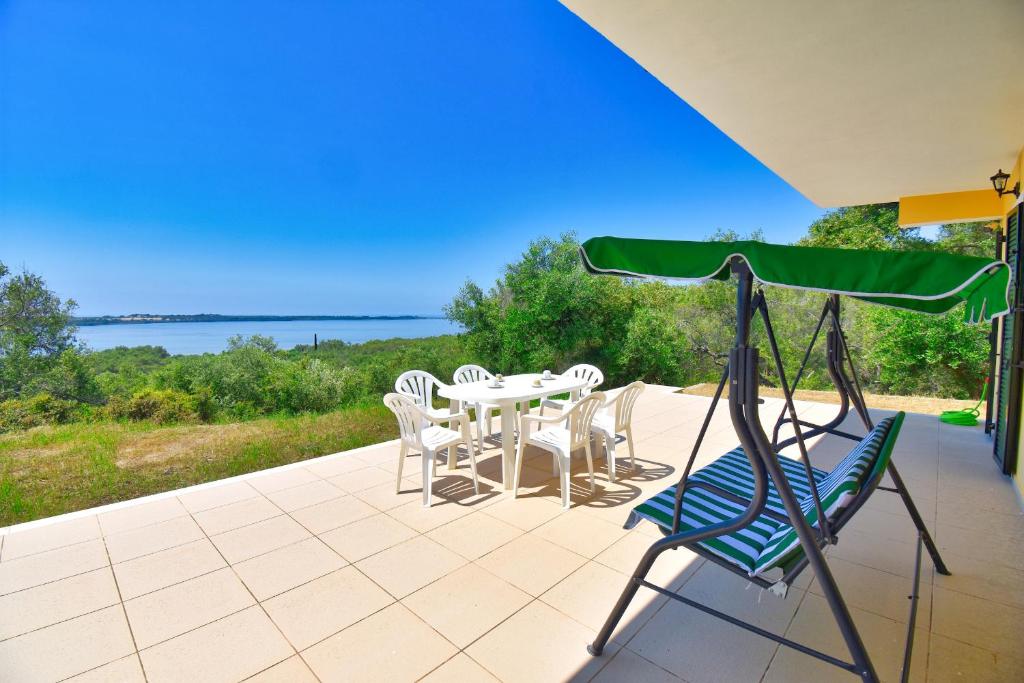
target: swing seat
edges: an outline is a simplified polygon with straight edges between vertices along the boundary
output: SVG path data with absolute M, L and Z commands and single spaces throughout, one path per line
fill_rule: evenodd
M 885 471 L 905 414 L 901 412 L 878 423 L 832 471 L 810 468 L 825 514 L 833 531 L 843 525 L 849 516 L 842 514 L 856 502 L 861 502 L 872 493 Z M 803 558 L 804 553 L 794 526 L 763 513 L 749 525 L 733 532 L 699 541 L 695 545 L 708 554 L 740 569 L 750 577 L 757 577 L 777 568 L 787 571 Z M 687 532 L 734 519 L 744 512 L 746 506 L 703 488 L 690 488 L 684 493 L 679 532 Z M 754 480 L 749 461 L 742 448 L 737 448 L 690 475 L 689 481 L 710 484 L 748 501 L 754 494 Z M 672 533 L 676 486 L 672 486 L 633 509 L 625 525 L 629 530 L 645 519 L 657 524 L 666 535 Z M 818 527 L 816 507 L 804 464 L 782 456 L 777 458 L 808 522 L 813 527 Z M 765 509 L 783 516 L 788 515 L 770 477 Z

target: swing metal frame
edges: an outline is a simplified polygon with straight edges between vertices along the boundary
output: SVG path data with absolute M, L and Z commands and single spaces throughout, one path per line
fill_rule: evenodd
M 588 652 L 599 657 L 634 596 L 641 586 L 756 634 L 860 676 L 863 681 L 874 682 L 880 680 L 822 551 L 839 540 L 837 534 L 877 488 L 900 496 L 917 530 L 916 554 L 901 678 L 908 681 L 913 646 L 922 562 L 922 548 L 926 548 L 939 574 L 949 573 L 891 457 L 885 470 L 870 476 L 850 505 L 829 521 L 824 514 L 806 448 L 806 438 L 825 433 L 857 441 L 862 438 L 838 429 L 853 407 L 867 431 L 875 427 L 867 409 L 840 320 L 839 295 L 829 293 L 792 386 L 787 381 L 763 291 L 756 290 L 752 271 L 743 258 L 731 259 L 731 272 L 738 278 L 735 340 L 726 366 L 676 490 L 674 527 L 646 551 Z M 646 580 L 653 563 L 663 552 L 683 547 L 783 598 L 794 579 L 809 565 L 816 578 L 853 661 L 846 661 L 751 624 Z M 781 578 L 773 582 L 748 573 L 697 545 L 700 541 L 734 532 L 751 524 L 761 514 L 794 526 L 804 555 L 785 570 Z M 753 496 L 748 500 L 706 482 L 689 481 L 689 475 L 727 381 L 729 385 L 728 403 L 732 424 L 749 462 L 754 482 Z M 822 426 L 799 419 L 792 398 L 826 322 L 826 363 L 829 376 L 840 396 L 839 410 L 834 418 Z M 750 341 L 751 324 L 759 314 L 784 397 L 784 405 L 769 440 L 759 418 L 759 350 Z M 679 524 L 685 492 L 697 488 L 709 489 L 715 494 L 747 507 L 733 519 L 695 529 L 680 531 Z M 777 459 L 778 450 L 797 444 L 815 503 L 819 525 L 813 528 L 805 516 Z M 770 477 L 787 514 L 779 515 L 766 508 Z M 779 441 L 780 430 L 788 423 L 793 429 L 794 435 Z M 894 486 L 879 486 L 884 472 L 888 472 Z

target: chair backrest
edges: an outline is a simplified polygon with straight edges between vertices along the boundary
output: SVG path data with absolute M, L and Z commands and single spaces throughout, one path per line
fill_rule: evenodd
M 580 364 L 570 367 L 561 374 L 574 377 L 587 381 L 587 385 L 580 390 L 580 396 L 586 396 L 604 381 L 604 377 L 602 371 L 595 366 L 587 364 Z
M 423 416 L 414 400 L 405 394 L 397 393 L 389 393 L 384 396 L 383 402 L 395 415 L 399 424 L 400 438 L 403 442 L 417 449 L 421 448 L 422 442 L 422 430 L 424 423 Z
M 464 384 L 492 379 L 494 375 L 480 365 L 468 364 L 459 367 L 455 372 L 453 376 L 453 380 L 455 384 Z
M 433 392 L 435 386 L 445 386 L 442 382 L 430 373 L 422 370 L 412 370 L 401 374 L 395 382 L 395 391 L 411 398 L 418 405 L 428 408 L 432 407 Z
M 574 450 L 589 441 L 592 423 L 595 415 L 605 403 L 606 395 L 601 392 L 594 392 L 574 404 L 563 416 L 568 418 L 570 437 L 570 448 Z
M 641 381 L 635 381 L 624 388 L 619 394 L 614 401 L 615 409 L 614 422 L 616 432 L 626 427 L 630 424 L 633 409 L 639 396 L 644 390 L 646 385 Z

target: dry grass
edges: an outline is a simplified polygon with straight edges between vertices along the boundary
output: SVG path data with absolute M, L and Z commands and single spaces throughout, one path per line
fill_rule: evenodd
M 874 408 L 937 415 L 946 410 L 957 410 L 972 407 L 975 401 L 931 397 L 884 395 L 865 393 L 865 400 L 869 408 Z M 839 404 L 839 394 L 833 391 L 797 390 L 794 399 L 813 402 Z M 680 393 L 704 396 L 713 396 L 717 385 L 710 383 L 705 383 L 683 388 Z M 766 397 L 783 398 L 781 389 L 773 388 L 760 388 L 759 394 Z M 724 395 L 728 394 L 727 387 Z
M 261 433 L 261 427 L 255 423 L 231 423 L 225 424 L 171 427 L 133 435 L 119 443 L 116 450 L 116 464 L 120 467 L 143 467 L 153 464 L 193 457 L 198 453 L 214 450 L 224 452 L 246 440 L 254 438 Z
M 242 423 L 164 427 L 146 423 L 91 423 L 44 427 L 0 436 L 0 526 L 45 517 L 255 471 L 391 439 L 398 435 L 393 416 L 384 406 L 375 404 L 348 408 L 327 414 L 267 418 Z

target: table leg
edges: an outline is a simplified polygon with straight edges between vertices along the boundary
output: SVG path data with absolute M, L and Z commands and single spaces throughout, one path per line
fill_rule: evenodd
M 515 404 L 501 405 L 501 436 L 503 460 L 502 467 L 502 482 L 505 490 L 510 490 L 512 486 L 512 473 L 515 456 L 515 414 L 516 408 Z
M 457 469 L 457 450 L 455 446 L 452 446 L 447 449 L 447 470 L 453 470 Z M 460 401 L 452 399 L 450 401 L 449 410 L 453 414 L 461 411 L 461 405 Z M 472 443 L 467 446 L 473 448 Z M 472 428 L 470 426 L 470 433 Z

